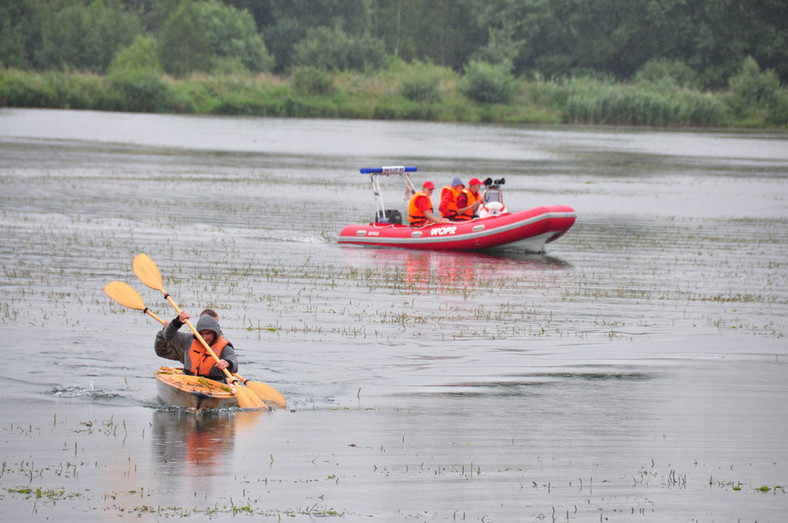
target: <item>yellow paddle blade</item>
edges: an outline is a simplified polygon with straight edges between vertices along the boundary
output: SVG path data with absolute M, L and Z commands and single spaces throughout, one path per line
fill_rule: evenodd
M 165 294 L 161 275 L 156 265 L 150 257 L 147 254 L 141 253 L 134 258 L 132 266 L 134 272 L 143 284 L 155 290 L 158 290 Z
M 145 310 L 146 307 L 142 298 L 136 290 L 126 283 L 119 281 L 113 281 L 104 286 L 104 292 L 111 298 L 121 305 L 132 309 L 141 310 Z
M 253 391 L 257 396 L 267 404 L 269 404 L 281 409 L 286 408 L 286 402 L 282 394 L 274 388 L 264 383 L 260 382 L 247 381 L 246 383 L 247 387 Z
M 239 407 L 246 409 L 267 409 L 268 407 L 254 392 L 237 382 L 236 387 L 236 394 Z

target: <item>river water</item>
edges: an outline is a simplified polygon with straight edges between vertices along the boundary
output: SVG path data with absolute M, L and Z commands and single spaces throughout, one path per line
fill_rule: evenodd
M 788 519 L 788 407 L 788 183 L 788 134 L 354 121 L 204 117 L 0 109 L 1 319 L 4 346 L 0 507 L 5 518 L 38 520 L 199 519 L 311 520 L 317 517 L 393 521 L 784 521 Z M 504 197 L 510 211 L 550 204 L 571 205 L 579 216 L 573 229 L 541 253 L 444 253 L 340 246 L 335 242 L 344 224 L 368 221 L 375 211 L 368 180 L 358 168 L 395 164 L 417 165 L 414 182 L 505 176 Z M 243 376 L 271 384 L 287 397 L 288 409 L 265 413 L 230 411 L 197 416 L 164 407 L 157 398 L 153 372 L 162 364 L 151 348 L 157 325 L 148 315 L 115 304 L 101 290 L 112 279 L 134 285 L 154 313 L 169 319 L 175 314 L 161 294 L 141 284 L 130 269 L 136 253 L 150 254 L 162 273 L 166 290 L 187 311 L 216 308 L 225 334 L 237 348 Z M 406 211 L 397 186 L 385 184 L 387 205 Z

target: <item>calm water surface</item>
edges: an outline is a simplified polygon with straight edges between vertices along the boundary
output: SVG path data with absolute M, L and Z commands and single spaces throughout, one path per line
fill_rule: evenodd
M 394 521 L 783 521 L 788 519 L 787 368 L 788 286 L 788 136 L 784 133 L 667 131 L 552 127 L 540 128 L 426 123 L 201 117 L 0 109 L 0 261 L 0 306 L 4 353 L 0 509 L 6 517 L 58 520 L 240 518 L 310 520 L 316 517 Z M 370 220 L 374 207 L 368 179 L 357 172 L 361 166 L 417 164 L 416 182 L 504 176 L 506 207 L 516 210 L 547 204 L 570 204 L 578 213 L 576 226 L 543 253 L 437 253 L 338 246 L 335 240 L 344 224 Z M 210 306 L 218 310 L 224 332 L 239 350 L 242 375 L 274 385 L 289 399 L 287 412 L 219 412 L 199 417 L 160 406 L 152 374 L 162 363 L 151 350 L 157 326 L 147 315 L 118 306 L 101 291 L 111 279 L 131 283 L 156 315 L 175 316 L 160 294 L 140 284 L 130 266 L 139 251 L 154 258 L 175 301 L 193 313 Z M 392 185 L 385 203 L 405 211 L 398 186 Z

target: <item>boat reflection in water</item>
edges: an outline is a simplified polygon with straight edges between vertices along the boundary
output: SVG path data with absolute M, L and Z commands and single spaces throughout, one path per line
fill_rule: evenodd
M 162 465 L 174 471 L 173 475 L 203 476 L 212 475 L 220 469 L 222 464 L 232 462 L 228 457 L 233 451 L 237 432 L 252 429 L 259 421 L 264 411 L 211 410 L 195 413 L 179 409 L 168 409 L 154 411 L 152 427 L 157 455 Z
M 533 254 L 510 252 L 491 253 L 471 252 L 389 249 L 368 249 L 348 246 L 343 248 L 343 255 L 350 264 L 367 271 L 404 271 L 404 278 L 398 279 L 407 293 L 423 293 L 431 288 L 450 290 L 457 290 L 504 285 L 513 282 L 532 282 L 535 286 L 547 276 L 565 275 L 571 266 L 560 259 L 542 254 Z

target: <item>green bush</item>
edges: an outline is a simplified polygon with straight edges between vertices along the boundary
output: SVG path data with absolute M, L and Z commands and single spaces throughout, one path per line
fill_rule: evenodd
M 405 68 L 399 89 L 400 94 L 407 100 L 415 102 L 438 102 L 442 100 L 443 96 L 441 92 L 440 87 L 444 77 L 451 73 L 447 70 L 438 66 L 431 65 L 418 62 L 410 66 Z
M 358 71 L 376 71 L 384 67 L 387 57 L 385 46 L 382 40 L 368 35 L 360 36 L 351 37 L 351 45 L 348 54 L 348 69 Z
M 178 76 L 182 76 L 190 72 L 205 70 L 213 54 L 210 48 L 210 39 L 206 33 L 199 10 L 195 4 L 188 0 L 182 0 L 178 6 L 168 17 L 165 21 L 158 40 L 159 47 L 158 51 L 162 66 L 166 72 Z
M 0 107 L 60 108 L 67 109 L 93 109 L 104 110 L 117 108 L 117 95 L 107 88 L 106 78 L 92 74 L 81 74 L 50 71 L 39 73 L 0 69 Z
M 159 74 L 148 70 L 125 70 L 114 72 L 109 78 L 111 86 L 119 94 L 119 109 L 132 112 L 165 112 L 169 105 L 169 90 Z
M 417 102 L 437 102 L 442 99 L 442 95 L 440 91 L 440 82 L 439 78 L 433 77 L 425 77 L 415 76 L 403 80 L 399 90 L 401 95 L 407 100 Z
M 119 97 L 116 92 L 106 87 L 108 83 L 106 77 L 99 76 L 92 74 L 70 74 L 59 72 L 49 72 L 45 74 L 57 95 L 58 99 L 57 108 L 111 110 L 117 109 Z
M 462 93 L 471 100 L 482 103 L 504 103 L 510 100 L 513 92 L 512 86 L 514 79 L 506 65 L 495 65 L 473 60 L 466 68 L 465 75 L 460 87 Z
M 772 71 L 768 70 L 762 72 L 756 61 L 750 56 L 745 59 L 738 73 L 727 80 L 730 88 L 729 105 L 737 117 L 744 117 L 751 116 L 759 110 L 766 110 L 776 107 L 780 85 L 777 75 Z
M 215 0 L 210 0 L 199 4 L 202 25 L 207 35 L 211 52 L 218 58 L 234 60 L 241 63 L 251 71 L 260 72 L 270 71 L 274 65 L 274 59 L 269 53 L 262 38 L 257 31 L 254 19 L 247 10 L 238 9 Z
M 230 64 L 241 62 L 245 68 L 253 71 L 269 71 L 273 66 L 273 59 L 268 52 L 249 12 L 225 5 L 217 0 L 208 0 L 204 2 L 196 2 L 189 0 L 182 0 L 167 18 L 159 38 L 159 55 L 164 69 L 169 73 L 180 76 L 195 71 L 209 72 L 217 68 L 221 69 L 224 59 Z
M 238 58 L 217 57 L 216 56 L 210 60 L 206 69 L 211 75 L 218 76 L 227 76 L 239 78 L 248 78 L 252 77 L 252 73 L 242 60 Z
M 385 61 L 385 49 L 381 41 L 368 36 L 360 37 L 351 37 L 338 27 L 331 27 L 320 26 L 309 29 L 305 38 L 294 46 L 291 63 L 294 67 L 305 66 L 312 67 L 326 71 L 335 72 L 351 70 L 362 71 L 379 69 Z
M 635 80 L 639 82 L 647 82 L 659 85 L 671 85 L 688 88 L 699 88 L 699 80 L 696 72 L 680 60 L 672 60 L 664 58 L 657 58 L 647 61 L 638 71 L 635 76 Z
M 489 28 L 487 44 L 476 51 L 472 56 L 472 60 L 493 64 L 500 65 L 507 68 L 510 73 L 515 59 L 527 43 L 521 39 L 515 39 L 517 23 L 510 19 L 504 21 L 502 28 Z
M 293 69 L 292 74 L 292 78 L 293 86 L 298 92 L 312 96 L 321 95 L 328 95 L 333 91 L 334 85 L 334 76 L 326 71 L 317 68 L 313 66 L 300 66 Z
M 76 2 L 50 2 L 51 10 L 43 20 L 41 31 L 42 38 L 41 49 L 37 57 L 40 67 L 47 69 L 65 69 L 69 68 L 100 73 L 106 72 L 115 53 L 119 49 L 129 45 L 141 31 L 140 19 L 136 14 L 125 11 L 119 0 L 106 0 L 106 2 L 96 1 L 86 5 Z M 60 4 L 66 6 L 58 9 Z
M 295 45 L 292 62 L 296 66 L 303 66 L 312 67 L 326 71 L 335 72 L 347 70 L 349 65 L 348 58 L 351 46 L 351 40 L 346 33 L 337 27 L 331 28 L 323 26 L 322 27 L 310 28 L 305 39 Z
M 28 107 L 35 108 L 56 107 L 56 93 L 50 84 L 44 81 L 41 75 L 15 70 L 6 70 L 0 69 L 0 106 L 7 107 Z
M 120 49 L 113 57 L 108 71 L 110 75 L 116 72 L 134 70 L 142 70 L 160 73 L 161 67 L 157 51 L 157 45 L 154 38 L 141 35 L 137 35 L 130 46 Z
M 396 118 L 397 112 L 396 107 L 391 103 L 389 103 L 382 101 L 375 105 L 373 113 L 373 118 L 383 120 L 392 120 Z
M 771 126 L 780 127 L 784 127 L 788 126 L 788 90 L 782 88 L 775 96 L 774 105 L 767 118 L 766 123 Z
M 160 75 L 161 68 L 157 52 L 157 44 L 153 38 L 138 35 L 129 46 L 118 51 L 112 60 L 107 77 L 110 87 L 117 94 L 116 109 L 134 112 L 163 112 L 169 110 L 169 89 Z

